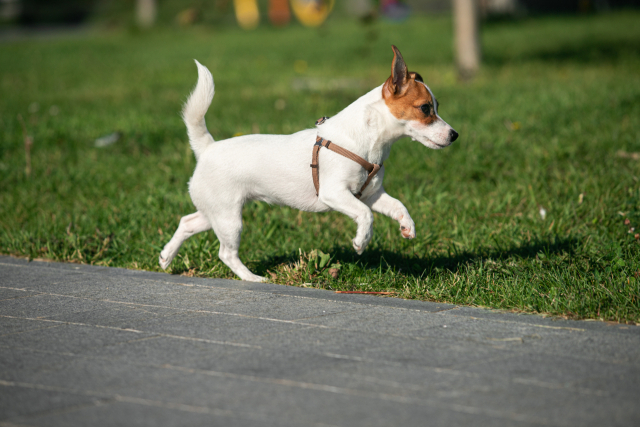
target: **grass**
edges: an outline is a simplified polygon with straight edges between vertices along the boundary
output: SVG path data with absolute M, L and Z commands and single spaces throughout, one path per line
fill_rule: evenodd
M 452 64 L 450 20 L 416 17 L 401 26 L 379 23 L 371 27 L 335 20 L 321 30 L 261 28 L 254 32 L 203 26 L 186 29 L 165 28 L 142 34 L 119 30 L 52 40 L 27 40 L 0 45 L 0 253 L 37 258 L 159 271 L 157 255 L 175 230 L 180 217 L 193 211 L 186 187 L 195 164 L 178 112 L 197 78 L 193 57 L 211 68 L 218 90 L 206 120 L 215 140 L 249 132 L 287 133 L 312 126 L 317 117 L 334 114 L 389 76 L 392 43 L 399 46 L 411 70 L 419 71 L 441 102 L 440 115 L 460 132 L 461 138 L 446 150 L 432 151 L 407 139 L 397 143 L 386 163 L 385 189 L 406 204 L 416 223 L 418 237 L 411 241 L 401 239 L 396 222 L 376 214 L 373 240 L 362 257 L 350 249 L 356 225 L 339 213 L 311 214 L 254 202 L 245 206 L 241 257 L 255 273 L 269 276 L 277 283 L 341 290 L 390 291 L 401 297 L 564 316 L 640 323 L 640 244 L 633 227 L 640 229 L 640 42 L 639 12 L 626 12 L 583 17 L 554 17 L 488 24 L 483 30 L 484 69 L 472 83 L 457 82 Z M 218 241 L 211 231 L 187 240 L 171 267 L 174 274 L 235 278 L 217 258 Z M 30 175 L 25 174 L 25 148 L 20 116 L 33 140 Z M 113 146 L 95 148 L 94 139 L 117 131 L 123 135 Z M 339 268 L 338 278 L 331 277 L 328 268 Z

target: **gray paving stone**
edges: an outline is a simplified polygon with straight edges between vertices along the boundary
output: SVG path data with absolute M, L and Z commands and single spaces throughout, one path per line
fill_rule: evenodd
M 13 347 L 0 347 L 0 372 L 2 377 L 0 380 L 23 382 L 31 377 L 28 376 L 44 371 L 54 371 L 58 369 L 69 360 L 69 354 L 52 351 L 39 351 L 30 349 Z
M 120 345 L 103 348 L 93 353 L 87 351 L 86 356 L 106 357 L 119 362 L 134 361 L 138 364 L 154 366 L 171 365 L 197 369 L 233 369 L 238 366 L 243 366 L 257 359 L 262 363 L 268 364 L 270 360 L 261 349 L 252 349 L 248 347 L 228 345 L 192 340 L 181 340 L 173 338 L 159 336 L 154 338 L 124 343 Z M 284 349 L 279 354 L 287 353 Z
M 444 405 L 435 400 L 427 401 L 399 395 L 340 388 L 321 384 L 299 384 L 294 382 L 270 381 L 248 375 L 237 376 L 226 373 L 211 375 L 201 371 L 191 372 L 184 370 L 148 368 L 144 367 L 127 367 L 117 363 L 96 360 L 89 363 L 81 361 L 55 374 L 41 375 L 37 380 L 45 385 L 51 382 L 66 384 L 71 383 L 79 385 L 92 384 L 95 389 L 87 391 L 93 394 L 121 396 L 131 403 L 142 400 L 161 403 L 164 407 L 175 407 L 186 401 L 194 408 L 210 408 L 214 413 L 222 411 L 232 414 L 241 414 L 253 420 L 268 420 L 300 425 L 311 425 L 319 423 L 331 425 L 363 425 L 384 426 L 393 420 L 403 424 L 418 425 L 426 419 L 435 418 L 470 418 L 466 412 L 473 412 L 473 418 L 483 420 L 489 425 L 499 425 L 498 421 L 509 421 L 513 415 L 506 413 L 494 413 L 478 408 Z M 344 403 L 345 398 L 349 400 L 349 410 L 342 413 L 336 413 L 335 409 Z M 376 413 L 381 411 L 389 416 L 385 422 Z M 130 379 L 125 384 L 121 378 Z
M 241 418 L 242 414 L 228 414 L 224 411 L 217 411 L 213 408 L 193 408 L 185 407 L 178 409 L 156 406 L 156 402 L 134 401 L 134 403 L 124 402 L 118 402 L 96 405 L 88 405 L 73 411 L 67 411 L 44 416 L 23 418 L 29 425 L 46 427 L 91 426 L 120 427 L 126 426 L 143 427 L 154 427 L 166 425 L 180 427 L 207 427 L 216 426 L 239 427 L 259 427 L 294 426 L 294 424 L 285 423 L 281 421 L 277 422 L 270 420 L 256 420 Z
M 455 368 L 465 372 L 480 374 L 484 372 L 492 372 L 501 371 L 505 378 L 516 378 L 520 383 L 537 384 L 549 388 L 566 388 L 580 394 L 587 394 L 607 396 L 633 396 L 637 394 L 636 385 L 640 380 L 640 366 L 594 361 L 587 363 L 581 358 L 542 354 L 511 354 L 510 356 L 457 367 Z
M 77 270 L 71 270 L 51 269 L 41 265 L 38 265 L 36 270 L 33 269 L 33 265 L 23 262 L 19 262 L 9 264 L 1 261 L 13 261 L 15 260 L 7 257 L 2 257 L 0 261 L 2 264 L 2 275 L 0 275 L 0 287 L 11 288 L 24 288 L 26 285 L 30 287 L 35 285 L 42 286 L 66 280 L 76 277 L 80 274 Z M 42 274 L 42 268 L 46 268 L 47 274 L 45 275 Z
M 127 303 L 155 304 L 164 305 L 171 300 L 172 296 L 180 295 L 183 287 L 176 284 L 165 283 L 147 280 L 140 280 L 136 282 L 136 286 L 131 286 L 131 282 L 125 277 L 107 277 L 97 280 L 94 274 L 77 274 L 70 278 L 51 283 L 26 285 L 28 289 L 54 295 L 64 295 L 94 300 L 115 300 Z
M 10 386 L 0 383 L 0 413 L 0 420 L 12 419 L 16 419 L 26 415 L 35 415 L 46 414 L 67 409 L 74 409 L 87 404 L 94 405 L 95 397 L 62 392 L 55 390 L 42 390 L 17 386 Z
M 91 300 L 75 298 L 71 298 L 66 296 L 56 296 L 44 294 L 39 294 L 27 298 L 13 299 L 0 301 L 0 315 L 27 318 L 36 318 L 53 316 L 91 310 L 99 306 L 99 303 Z
M 136 329 L 132 326 L 136 322 L 173 316 L 185 312 L 181 310 L 159 307 L 114 304 L 109 302 L 98 302 L 95 307 L 89 310 L 69 313 L 58 314 L 46 317 L 46 319 L 91 325 L 110 326 L 122 328 L 126 329 L 131 328 Z
M 91 350 L 98 350 L 110 345 L 146 338 L 154 335 L 123 330 L 117 330 L 70 324 L 66 324 L 56 328 L 31 330 L 16 334 L 7 335 L 0 337 L 0 347 L 27 348 L 35 350 L 60 352 L 77 354 Z
M 24 298 L 32 296 L 38 294 L 38 291 L 33 291 L 20 289 L 0 288 L 0 301 L 4 300 Z
M 225 280 L 211 280 L 90 266 L 34 262 L 0 256 L 0 424 L 46 426 L 177 425 L 271 426 L 516 425 L 588 426 L 640 424 L 640 327 L 560 320 L 449 305 L 333 293 L 327 291 Z
M 294 330 L 308 329 L 308 326 L 295 323 L 272 321 L 267 321 L 259 318 L 239 316 L 233 316 L 226 314 L 216 314 L 192 312 L 183 312 L 172 316 L 168 316 L 152 319 L 143 319 L 130 322 L 133 328 L 152 333 L 163 333 L 204 339 L 252 343 L 258 338 L 270 340 L 279 334 Z
M 624 324 L 619 324 L 611 322 L 589 321 L 575 321 L 551 317 L 547 317 L 533 314 L 515 313 L 507 312 L 499 310 L 481 309 L 473 307 L 457 306 L 447 310 L 442 310 L 439 313 L 447 317 L 455 318 L 474 319 L 484 319 L 513 324 L 528 324 L 555 329 L 560 327 L 560 329 L 598 331 L 610 333 L 614 332 L 633 335 L 638 335 L 638 327 Z
M 35 319 L 30 319 L 7 317 L 0 312 L 0 322 L 0 336 L 1 336 L 19 333 L 31 330 L 46 329 L 59 326 L 61 325 L 41 322 Z

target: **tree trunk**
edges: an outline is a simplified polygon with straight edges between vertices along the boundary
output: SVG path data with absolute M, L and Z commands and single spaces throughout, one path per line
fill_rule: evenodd
M 453 0 L 454 12 L 455 40 L 456 61 L 458 69 L 459 75 L 462 79 L 467 79 L 471 78 L 475 75 L 479 68 L 481 57 L 481 50 L 479 32 L 479 9 L 478 0 Z
M 143 28 L 148 28 L 152 26 L 155 22 L 157 11 L 156 0 L 136 0 L 136 17 L 138 25 Z

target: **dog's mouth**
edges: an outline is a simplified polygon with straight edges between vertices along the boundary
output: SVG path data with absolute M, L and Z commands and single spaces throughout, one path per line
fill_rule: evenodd
M 428 138 L 427 138 L 430 143 L 438 147 L 439 148 L 445 148 L 447 147 L 452 144 L 450 142 L 442 143 L 438 143 Z
M 445 148 L 450 144 L 440 144 L 436 143 L 430 139 L 427 138 L 428 143 L 439 148 Z M 410 139 L 413 141 L 417 141 L 422 143 L 425 145 L 429 146 L 424 142 L 420 141 L 417 139 L 413 137 Z
M 411 139 L 412 141 L 416 141 L 420 142 L 428 147 L 440 149 L 441 148 L 445 148 L 452 144 L 450 143 L 452 142 L 438 143 L 427 137 L 423 137 L 424 139 L 420 138 L 420 139 L 412 135 Z

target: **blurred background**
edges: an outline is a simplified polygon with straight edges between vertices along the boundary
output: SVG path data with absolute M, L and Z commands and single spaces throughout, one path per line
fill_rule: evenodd
M 98 22 L 108 26 L 119 26 L 128 25 L 134 22 L 136 10 L 140 13 L 145 7 L 157 10 L 151 24 L 189 24 L 198 22 L 208 24 L 234 23 L 234 0 L 51 0 L 0 0 L 0 15 L 4 25 L 28 25 L 33 26 L 56 25 L 76 25 Z M 600 12 L 638 6 L 638 0 L 478 0 L 478 6 L 483 17 L 517 17 L 546 14 L 567 13 L 571 14 Z M 402 9 L 402 4 L 415 13 L 451 13 L 452 7 L 452 0 L 409 0 L 395 1 L 373 0 L 336 0 L 333 14 L 347 14 L 362 18 L 368 15 L 377 15 L 396 19 L 401 11 L 392 11 L 394 4 L 396 9 Z M 257 6 L 264 15 L 263 24 L 269 22 L 268 11 L 270 2 L 259 0 Z M 324 4 L 323 0 L 299 0 L 300 4 Z
M 351 19 L 369 25 L 378 20 L 400 23 L 406 21 L 411 15 L 452 16 L 455 30 L 455 56 L 459 77 L 470 78 L 477 72 L 482 56 L 482 44 L 480 40 L 480 25 L 482 21 L 508 20 L 515 21 L 530 17 L 554 14 L 583 15 L 629 9 L 639 6 L 640 0 L 278 0 L 0 0 L 0 30 L 4 39 L 27 33 L 60 31 L 73 28 L 99 28 L 112 30 L 122 28 L 147 30 L 153 27 L 190 26 L 196 25 L 220 28 L 235 26 L 251 31 L 261 25 L 270 25 L 277 28 L 285 28 L 293 22 L 308 27 L 321 27 L 328 20 Z

